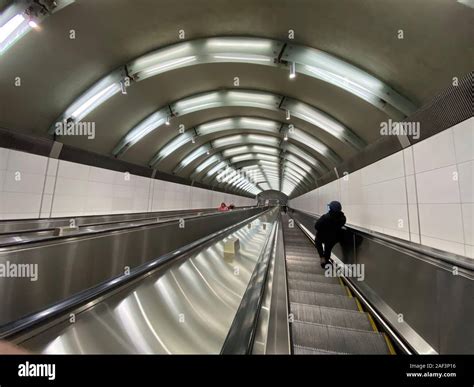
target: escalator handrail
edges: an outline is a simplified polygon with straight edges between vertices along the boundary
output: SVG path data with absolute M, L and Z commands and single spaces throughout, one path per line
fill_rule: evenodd
M 272 228 L 258 259 L 245 292 L 223 345 L 220 354 L 249 354 L 252 352 L 253 344 L 256 333 L 259 315 L 264 295 L 272 254 L 277 238 L 280 221 L 274 221 Z
M 201 210 L 165 211 L 149 212 L 145 213 L 117 214 L 92 215 L 90 216 L 52 218 L 38 219 L 32 220 L 30 219 L 24 220 L 13 219 L 1 220 L 0 225 L 18 222 L 19 224 L 32 222 L 41 225 L 41 223 L 57 223 L 57 225 L 52 224 L 41 228 L 28 228 L 16 230 L 0 231 L 0 236 L 17 235 L 26 233 L 30 233 L 53 230 L 59 227 L 68 226 L 73 219 L 77 227 L 85 227 L 120 223 L 133 222 L 156 218 L 168 218 L 182 214 L 185 215 L 189 215 L 189 213 L 208 213 L 217 212 L 217 210 L 203 209 Z M 84 222 L 86 220 L 96 218 L 102 218 L 104 217 L 111 217 L 118 218 L 104 221 L 94 221 L 90 223 Z M 126 219 L 118 219 L 126 215 L 135 215 L 138 217 Z
M 6 251 L 26 245 L 36 243 L 53 242 L 59 240 L 87 237 L 94 235 L 137 229 L 142 227 L 159 226 L 165 225 L 173 222 L 177 222 L 180 220 L 187 220 L 221 215 L 228 213 L 224 212 L 214 211 L 215 212 L 206 213 L 199 215 L 186 215 L 181 217 L 169 219 L 164 219 L 158 222 L 156 220 L 159 217 L 153 217 L 149 218 L 150 222 L 141 224 L 131 225 L 124 225 L 120 227 L 113 227 L 104 229 L 85 232 L 81 232 L 55 236 L 45 236 L 34 239 L 21 241 L 0 243 L 0 252 Z M 233 210 L 233 212 L 248 210 L 248 208 Z M 123 222 L 113 222 L 111 223 L 103 223 L 103 225 L 121 223 Z M 132 223 L 135 221 L 125 221 L 122 223 Z M 90 227 L 94 225 L 85 225 L 81 227 Z M 149 220 L 148 219 L 134 220 L 137 221 Z M 153 222 L 151 219 L 156 219 Z
M 148 275 L 152 271 L 167 263 L 172 260 L 191 252 L 205 244 L 222 237 L 225 234 L 229 234 L 240 228 L 244 225 L 252 221 L 270 211 L 270 209 L 266 209 L 233 225 L 227 227 L 190 243 L 182 247 L 160 256 L 130 270 L 130 273 L 111 278 L 102 283 L 80 292 L 66 299 L 53 304 L 44 309 L 21 318 L 15 321 L 6 324 L 0 327 L 0 339 L 7 339 L 13 336 L 17 336 L 30 328 L 64 314 L 82 305 L 87 304 L 121 286 L 123 286 L 140 277 Z

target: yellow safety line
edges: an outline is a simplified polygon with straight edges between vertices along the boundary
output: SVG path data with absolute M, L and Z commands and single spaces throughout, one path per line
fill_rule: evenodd
M 370 313 L 367 313 L 368 317 L 369 320 L 372 327 L 375 332 L 378 332 L 378 330 L 376 325 Z
M 396 352 L 389 338 L 386 334 L 387 333 L 383 333 L 384 338 L 388 347 L 389 351 L 391 355 L 395 355 L 396 353 Z
M 357 297 L 353 298 L 355 299 L 357 306 L 360 312 L 363 312 L 363 309 L 361 304 L 360 303 L 360 302 Z
M 344 286 L 348 294 L 349 298 L 353 298 L 352 293 L 351 293 L 349 288 L 345 286 Z

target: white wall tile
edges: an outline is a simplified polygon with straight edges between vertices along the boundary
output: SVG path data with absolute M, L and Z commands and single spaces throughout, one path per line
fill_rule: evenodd
M 406 185 L 407 195 L 407 199 L 409 204 L 413 204 L 417 203 L 417 197 L 416 186 L 415 175 L 407 175 L 405 179 Z
M 438 203 L 442 204 L 449 203 L 460 203 L 459 187 L 457 179 L 457 169 L 455 165 L 416 174 L 416 179 L 418 202 L 421 203 Z
M 474 160 L 474 117 L 471 118 L 463 122 L 456 125 L 452 128 L 454 139 L 456 158 L 457 163 L 462 163 L 467 161 Z
M 62 195 L 56 193 L 54 196 L 53 201 L 52 216 L 69 216 L 84 215 L 86 196 Z
M 7 169 L 7 165 L 8 159 L 9 149 L 3 148 L 0 147 L 0 172 L 1 170 L 5 170 Z
M 44 186 L 44 194 L 51 195 L 54 193 L 55 185 L 56 181 L 56 177 L 54 176 L 47 175 L 46 178 L 46 180 Z
M 423 245 L 432 247 L 441 250 L 461 255 L 465 255 L 465 244 L 445 240 L 433 238 L 422 235 L 421 238 L 421 242 Z
M 48 160 L 47 175 L 50 176 L 56 176 L 58 168 L 59 160 L 50 158 Z
M 419 204 L 419 213 L 421 234 L 424 236 L 460 243 L 464 243 L 463 228 L 461 210 L 461 204 Z
M 470 258 L 474 258 L 474 246 L 470 245 L 464 245 L 465 249 L 465 256 L 469 257 Z
M 52 201 L 53 195 L 51 194 L 44 194 L 42 199 L 41 208 L 41 212 L 40 217 L 45 218 L 49 217 L 50 215 L 51 210 L 52 206 Z
M 472 256 L 473 231 L 474 173 L 474 118 L 471 119 L 375 163 L 350 174 L 348 180 L 338 179 L 339 191 L 336 181 L 314 190 L 290 201 L 293 207 L 317 214 L 321 214 L 327 212 L 326 205 L 330 200 L 341 200 L 348 223 L 411 240 L 416 243 L 424 244 L 460 254 Z M 397 228 L 399 220 L 403 220 L 403 229 Z
M 63 177 L 67 178 L 88 181 L 90 166 L 84 165 L 79 164 L 66 161 L 60 160 L 58 170 L 58 177 Z
M 413 147 L 410 147 L 403 150 L 404 162 L 405 175 L 410 175 L 414 174 L 414 164 L 413 151 Z
M 474 203 L 467 203 L 462 205 L 463 226 L 464 230 L 464 243 L 471 245 L 474 245 Z
M 416 173 L 423 172 L 429 170 L 440 168 L 455 164 L 456 162 L 453 137 L 451 129 L 449 129 L 442 132 L 416 144 L 413 147 L 415 169 Z
M 41 194 L 43 189 L 45 177 L 44 174 L 32 174 L 24 172 L 20 172 L 6 171 L 5 174 L 3 186 L 3 190 L 7 192 L 13 192 L 36 193 Z
M 410 228 L 410 232 L 414 234 L 418 234 L 419 236 L 419 221 L 418 206 L 415 204 L 409 204 L 408 207 L 409 214 Z
M 57 177 L 56 182 L 55 195 L 64 195 L 83 196 L 87 195 L 88 189 L 88 182 L 84 180 L 73 179 L 65 177 Z
M 94 167 L 90 167 L 88 180 L 93 182 L 97 182 L 113 184 L 114 183 L 115 175 L 115 171 L 108 170 L 100 168 Z
M 42 156 L 11 150 L 8 154 L 7 170 L 17 172 L 15 171 L 20 171 L 21 173 L 40 174 L 44 175 L 46 171 L 47 158 Z
M 41 196 L 43 196 L 39 193 L 31 193 L 9 192 L 3 192 L 3 211 L 4 215 L 13 214 L 24 214 L 22 213 L 34 214 L 34 217 L 38 217 L 40 212 Z
M 474 203 L 474 162 L 472 161 L 462 163 L 457 166 L 460 192 L 461 202 L 464 203 Z
M 363 185 L 367 185 L 399 178 L 404 176 L 404 170 L 403 153 L 404 152 L 400 151 L 366 167 L 362 169 L 362 177 Z

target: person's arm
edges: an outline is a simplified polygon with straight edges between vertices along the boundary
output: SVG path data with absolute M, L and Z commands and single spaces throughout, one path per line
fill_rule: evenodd
M 326 215 L 322 215 L 317 221 L 315 225 L 315 227 L 316 231 L 317 231 L 321 230 L 324 226 L 325 221 L 326 217 Z

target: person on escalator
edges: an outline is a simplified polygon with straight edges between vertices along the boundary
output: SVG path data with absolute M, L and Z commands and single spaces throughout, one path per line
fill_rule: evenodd
M 223 201 L 218 209 L 218 211 L 225 212 L 223 211 L 228 211 L 229 209 L 225 203 Z
M 316 233 L 315 244 L 321 260 L 321 265 L 324 269 L 329 262 L 331 255 L 331 250 L 340 239 L 342 227 L 346 224 L 346 218 L 342 210 L 341 202 L 333 201 L 328 204 L 329 211 L 318 219 L 315 225 Z

